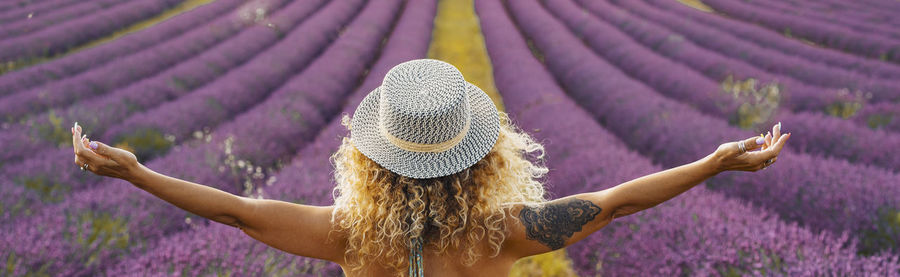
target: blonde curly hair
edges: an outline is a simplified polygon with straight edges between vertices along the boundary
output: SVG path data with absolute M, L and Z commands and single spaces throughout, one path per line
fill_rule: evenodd
M 540 180 L 549 171 L 543 164 L 543 146 L 512 124 L 507 114 L 500 112 L 500 129 L 497 141 L 489 153 L 477 163 L 462 171 L 448 176 L 428 179 L 412 179 L 389 171 L 365 156 L 353 145 L 350 138 L 345 137 L 337 152 L 330 157 L 335 167 L 334 177 L 337 184 L 334 190 L 335 204 L 332 220 L 348 239 L 345 258 L 351 271 L 361 270 L 366 264 L 377 263 L 401 272 L 408 266 L 408 255 L 413 243 L 412 238 L 421 238 L 440 253 L 453 249 L 464 252 L 463 261 L 464 265 L 473 265 L 481 255 L 497 256 L 503 241 L 507 238 L 505 203 L 544 203 L 544 187 Z M 484 239 L 492 253 L 482 253 Z M 349 115 L 344 115 L 342 123 L 349 129 Z

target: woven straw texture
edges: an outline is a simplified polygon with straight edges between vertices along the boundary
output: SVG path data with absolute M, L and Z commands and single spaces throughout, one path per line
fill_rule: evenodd
M 404 62 L 394 67 L 387 73 L 381 86 L 369 93 L 359 105 L 351 120 L 351 141 L 366 156 L 387 169 L 403 176 L 420 179 L 440 177 L 459 172 L 474 164 L 488 153 L 496 141 L 499 133 L 499 120 L 498 111 L 488 95 L 475 85 L 467 82 L 456 68 L 448 63 L 431 59 L 421 59 Z

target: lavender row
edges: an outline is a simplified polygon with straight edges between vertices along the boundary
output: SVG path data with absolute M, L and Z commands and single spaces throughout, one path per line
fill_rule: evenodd
M 756 23 L 778 32 L 785 32 L 791 35 L 806 39 L 818 44 L 868 57 L 890 61 L 896 63 L 900 63 L 900 41 L 871 35 L 861 34 L 843 26 L 825 26 L 801 17 L 795 17 L 779 12 L 731 1 L 707 0 L 705 4 L 720 12 L 739 19 Z
M 855 5 L 858 7 L 866 11 L 882 11 L 889 14 L 894 15 L 898 12 L 900 12 L 900 4 L 896 3 L 893 3 L 889 1 L 874 1 L 865 0 L 857 2 L 863 5 Z M 848 2 L 851 4 L 858 3 L 856 2 Z
M 12 23 L 7 23 L 0 27 L 0 39 L 8 39 L 33 32 L 57 24 L 63 24 L 67 21 L 99 11 L 124 2 L 124 0 L 95 0 L 93 1 L 88 1 L 69 6 L 59 8 L 51 12 L 35 15 L 28 19 Z
M 707 114 L 726 119 L 734 125 L 740 126 L 749 122 L 757 126 L 771 126 L 775 118 L 789 124 L 797 133 L 816 134 L 830 134 L 817 136 L 798 136 L 796 143 L 803 146 L 803 152 L 844 159 L 861 164 L 872 164 L 889 169 L 900 169 L 900 156 L 882 149 L 872 148 L 871 145 L 880 144 L 889 149 L 900 148 L 900 134 L 872 130 L 835 117 L 802 112 L 797 114 L 787 110 L 776 110 L 777 104 L 755 103 L 758 95 L 742 95 L 737 97 L 730 91 L 723 89 L 719 83 L 708 78 L 688 67 L 671 61 L 646 48 L 615 28 L 584 12 L 571 0 L 548 0 L 545 6 L 555 14 L 557 19 L 567 25 L 594 50 L 631 77 L 639 80 L 670 98 L 687 104 Z M 698 59 L 711 54 L 697 51 Z M 746 112 L 748 107 L 756 107 L 753 112 Z
M 58 174 L 59 170 L 71 168 L 71 161 L 62 157 L 71 156 L 71 149 L 65 147 L 58 149 L 49 144 L 55 142 L 42 140 L 35 137 L 46 137 L 54 139 L 71 140 L 62 129 L 60 122 L 71 122 L 77 120 L 92 132 L 102 134 L 105 126 L 120 122 L 131 114 L 153 107 L 164 101 L 189 93 L 198 86 L 223 74 L 222 70 L 227 70 L 247 60 L 276 42 L 280 35 L 267 27 L 258 26 L 252 27 L 217 47 L 205 52 L 201 56 L 173 68 L 174 72 L 158 78 L 158 82 L 153 83 L 154 79 L 149 79 L 109 96 L 104 96 L 79 103 L 58 114 L 51 113 L 44 118 L 30 122 L 22 130 L 14 129 L 0 135 L 0 142 L 15 146 L 4 153 L 4 158 L 16 153 L 20 155 L 9 160 L 17 160 L 23 157 L 30 157 L 23 162 L 5 166 L 0 176 L 10 176 L 14 183 L 43 187 L 63 186 L 65 192 L 83 189 L 93 181 L 80 182 L 70 179 L 70 175 Z M 279 26 L 289 31 L 319 8 L 324 1 L 317 0 L 299 2 L 289 6 L 271 18 L 269 22 L 278 22 Z M 146 144 L 131 146 L 166 146 L 172 142 L 159 138 L 160 141 L 144 137 L 142 142 Z M 169 82 L 174 77 L 191 82 L 178 87 L 169 87 Z M 55 191 L 33 189 L 26 192 L 30 194 L 55 194 Z M 272 5 L 281 6 L 287 1 L 273 1 Z M 314 32 L 308 28 L 296 31 L 304 33 Z M 294 44 L 309 42 L 296 39 Z M 36 205 L 42 202 L 25 202 Z M 17 135 L 12 139 L 6 139 L 11 135 Z M 34 148 L 34 152 L 22 151 Z
M 80 2 L 76 0 L 53 0 L 49 1 L 22 1 L 22 3 L 16 4 L 12 1 L 0 3 L 0 23 L 4 23 L 4 24 L 20 20 L 27 20 L 29 14 L 37 14 L 39 15 L 52 10 L 61 8 Z
M 651 47 L 658 53 L 679 61 L 715 80 L 724 80 L 732 76 L 739 79 L 756 78 L 765 83 L 776 83 L 780 85 L 783 97 L 778 101 L 778 105 L 787 109 L 797 111 L 824 111 L 838 115 L 848 113 L 850 118 L 861 126 L 867 125 L 868 118 L 862 115 L 869 114 L 888 117 L 895 116 L 900 117 L 900 104 L 888 103 L 879 106 L 879 111 L 868 111 L 875 108 L 869 104 L 865 94 L 848 92 L 848 90 L 831 90 L 819 87 L 810 86 L 789 77 L 773 75 L 742 62 L 729 58 L 695 45 L 690 41 L 677 38 L 681 35 L 667 31 L 664 27 L 633 16 L 615 6 L 599 1 L 583 2 L 583 6 L 599 17 L 621 27 L 633 38 L 646 46 Z M 645 14 L 656 11 L 652 8 L 643 4 L 632 9 L 655 18 L 663 18 L 660 13 Z M 680 20 L 671 19 L 667 24 L 678 25 Z M 854 103 L 862 106 L 858 112 L 853 109 Z M 631 1 L 627 5 L 640 5 L 640 1 Z M 618 45 L 612 40 L 611 45 Z M 889 123 L 885 130 L 889 130 Z
M 347 1 L 330 6 L 315 14 L 305 23 L 291 32 L 277 44 L 268 49 L 249 62 L 229 72 L 214 82 L 208 84 L 177 101 L 167 103 L 150 110 L 137 114 L 110 127 L 100 136 L 103 140 L 115 143 L 126 142 L 139 156 L 152 157 L 164 153 L 170 146 L 192 138 L 191 134 L 204 129 L 209 129 L 230 119 L 235 115 L 257 104 L 296 73 L 306 71 L 305 67 L 317 57 L 337 36 L 341 28 L 351 20 L 362 4 L 360 1 Z M 168 139 L 169 143 L 161 145 L 139 143 L 149 137 L 158 140 Z
M 213 223 L 165 238 L 157 246 L 146 253 L 122 262 L 106 273 L 112 276 L 158 274 L 168 272 L 186 272 L 190 275 L 198 275 L 211 272 L 230 271 L 239 275 L 272 275 L 276 272 L 281 272 L 285 275 L 312 275 L 317 273 L 329 276 L 340 275 L 339 267 L 335 264 L 304 257 L 299 257 L 275 250 L 254 240 L 231 227 Z M 333 187 L 332 170 L 329 158 L 347 132 L 340 122 L 340 117 L 335 117 L 316 137 L 310 144 L 304 147 L 287 167 L 281 169 L 271 182 L 260 186 L 264 197 L 312 205 L 332 205 L 331 191 Z M 409 1 L 404 11 L 382 52 L 378 61 L 367 75 L 365 81 L 347 100 L 342 113 L 351 113 L 366 94 L 379 85 L 383 77 L 391 67 L 404 61 L 424 57 L 428 49 L 436 5 L 435 1 Z M 200 256 L 191 253 L 205 253 Z
M 761 0 L 743 0 L 743 2 L 765 8 L 777 10 L 791 16 L 803 17 L 822 25 L 826 25 L 843 26 L 861 32 L 872 35 L 896 39 L 900 37 L 900 32 L 895 28 L 886 26 L 874 25 L 857 18 L 839 16 L 812 11 L 805 9 L 804 5 L 798 5 L 794 3 L 786 3 Z
M 266 152 L 265 160 L 253 160 L 255 166 L 275 166 L 278 160 L 288 158 L 311 137 L 309 133 L 325 124 L 318 109 L 329 106 L 318 106 L 304 100 L 314 94 L 327 98 L 340 98 L 356 85 L 355 81 L 364 72 L 365 66 L 376 55 L 377 47 L 359 48 L 360 45 L 377 46 L 391 26 L 391 22 L 399 7 L 399 1 L 373 1 L 333 45 L 310 66 L 311 70 L 299 75 L 277 92 L 267 99 L 266 103 L 217 130 L 211 136 L 217 138 L 209 144 L 199 141 L 177 147 L 167 156 L 149 163 L 149 167 L 168 175 L 218 187 L 231 192 L 239 191 L 244 177 L 251 178 L 255 173 L 252 169 L 248 172 L 231 163 L 234 157 L 240 157 L 243 149 L 257 147 L 263 152 L 266 145 L 278 140 L 287 140 L 293 150 L 279 153 Z M 179 231 L 186 226 L 178 224 L 187 214 L 120 181 L 112 181 L 102 187 L 73 195 L 64 203 L 11 226 L 10 231 L 21 235 L 17 241 L 10 238 L 0 241 L 4 248 L 13 250 L 4 257 L 23 267 L 36 268 L 45 265 L 53 271 L 64 275 L 70 273 L 89 273 L 115 264 L 115 259 L 152 247 L 160 237 Z M 252 131 L 259 118 L 280 113 L 282 109 L 267 110 L 277 105 L 286 112 L 268 120 L 274 124 L 281 124 L 280 128 L 264 132 L 232 132 L 237 131 Z M 90 232 L 109 221 L 120 227 L 114 232 Z M 43 251 L 31 247 L 44 241 L 55 241 Z M 127 230 L 128 238 L 140 238 L 135 240 L 119 240 L 122 230 Z M 238 141 L 255 141 L 252 145 L 241 145 Z M 86 265 L 89 258 L 100 262 Z M 96 238 L 86 244 L 84 238 Z M 45 230 L 36 234 L 35 228 Z M 90 251 L 78 250 L 88 246 Z M 329 5 L 342 5 L 338 1 Z
M 801 1 L 787 1 L 787 2 L 808 8 L 808 9 L 839 16 L 858 18 L 868 22 L 879 24 L 884 24 L 894 22 L 900 22 L 893 19 L 894 16 L 888 12 L 880 9 L 870 9 L 863 5 L 853 5 L 860 2 L 830 1 L 824 1 L 813 2 Z
M 620 137 L 632 148 L 666 166 L 675 166 L 690 162 L 707 155 L 723 142 L 748 137 L 746 132 L 730 126 L 723 120 L 702 114 L 686 105 L 661 96 L 645 85 L 630 78 L 598 57 L 588 49 L 560 23 L 533 1 L 510 2 L 511 9 L 524 33 L 528 34 L 543 54 L 548 68 L 566 88 L 568 93 L 594 114 L 595 118 Z M 834 233 L 853 232 L 864 245 L 862 251 L 896 250 L 900 236 L 900 230 L 895 230 L 892 217 L 900 208 L 900 188 L 893 184 L 900 182 L 900 177 L 881 169 L 849 164 L 845 161 L 823 158 L 795 152 L 789 148 L 782 150 L 781 161 L 764 171 L 750 177 L 736 173 L 722 174 L 706 183 L 727 195 L 738 197 L 775 211 L 786 220 L 797 222 L 816 231 L 826 230 Z M 828 134 L 798 134 L 796 136 Z M 796 201 L 809 198 L 816 201 Z M 790 125 L 785 125 L 787 131 L 792 130 Z
M 5 167 L 2 176 L 17 176 L 13 180 L 17 183 L 22 184 L 31 181 L 42 187 L 50 186 L 65 182 L 64 188 L 68 191 L 74 190 L 79 191 L 93 184 L 89 182 L 73 182 L 64 176 L 56 176 L 54 169 L 60 169 L 71 168 L 70 161 L 58 157 L 64 157 L 69 150 L 64 148 L 45 151 L 21 164 Z M 343 20 L 348 21 L 353 9 L 359 6 L 351 2 L 340 5 L 336 5 L 327 11 L 314 15 L 308 21 L 323 21 L 318 23 L 305 23 L 302 27 L 294 28 L 291 35 L 279 42 L 280 50 L 273 47 L 267 50 L 268 56 L 277 55 L 271 51 L 280 51 L 292 54 L 302 51 L 293 52 L 298 48 L 323 48 L 328 42 L 296 39 L 308 32 L 336 32 Z M 271 19 L 272 24 L 289 28 L 293 27 L 320 7 L 323 1 L 315 0 L 313 1 L 295 2 Z M 262 26 L 256 26 L 255 31 L 247 32 L 244 38 L 253 41 L 267 41 L 274 42 L 280 34 Z M 155 147 L 167 150 L 173 143 L 160 137 L 142 136 L 144 144 L 133 145 L 129 147 Z M 228 72 L 234 76 L 234 72 L 248 74 L 252 76 L 265 75 L 264 70 L 252 71 L 237 69 Z M 115 121 L 114 114 L 103 121 L 121 123 L 121 118 Z M 41 190 L 26 191 L 35 194 L 47 194 L 48 192 Z M 113 102 L 112 107 L 127 108 L 135 105 L 117 105 Z M 89 128 L 95 128 L 99 131 L 105 128 L 101 126 L 85 125 Z M 198 119 L 191 117 L 186 119 L 176 119 L 177 122 L 189 121 Z M 261 101 L 264 97 L 258 99 L 252 99 L 248 105 Z M 274 1 L 270 4 L 281 5 L 287 1 Z M 192 98 L 179 98 L 175 103 L 183 102 Z M 88 123 L 93 123 L 94 116 L 88 116 Z M 25 202 L 30 205 L 39 205 L 41 202 Z M 280 85 L 283 80 L 268 86 L 273 87 Z M 310 59 L 315 54 L 311 54 L 306 59 Z M 92 135 L 92 137 L 103 137 L 98 135 Z M 331 26 L 322 23 L 327 21 Z M 269 89 L 261 92 L 269 93 Z M 83 112 L 91 112 L 90 108 Z M 76 113 L 71 116 L 83 115 Z M 190 95 L 197 95 L 192 91 Z M 317 43 L 312 46 L 308 43 Z M 321 50 L 314 49 L 316 53 Z M 221 84 L 222 77 L 218 80 Z M 241 46 L 238 42 L 235 46 Z M 290 60 L 289 55 L 285 59 Z M 78 111 L 77 107 L 72 109 Z M 1 134 L 0 138 L 5 138 Z
M 70 21 L 66 24 L 56 26 L 33 33 L 0 42 L 0 62 L 14 61 L 52 55 L 59 53 L 76 46 L 108 34 L 122 27 L 153 16 L 178 3 L 180 0 L 140 0 L 125 4 L 85 17 Z
M 847 238 L 837 238 L 827 234 L 816 234 L 797 226 L 779 221 L 766 212 L 737 200 L 729 199 L 701 187 L 696 188 L 657 207 L 617 220 L 584 240 L 569 247 L 568 253 L 583 276 L 608 275 L 723 275 L 729 271 L 747 275 L 760 274 L 784 275 L 811 274 L 888 274 L 900 269 L 897 257 L 883 256 L 866 258 L 856 257 L 854 246 L 844 246 Z M 533 58 L 523 39 L 505 14 L 500 1 L 477 1 L 476 8 L 481 20 L 498 87 L 510 112 L 525 130 L 541 130 L 533 133 L 537 139 L 544 141 L 548 165 L 551 169 L 550 188 L 560 196 L 603 189 L 661 169 L 650 161 L 625 148 L 623 142 L 597 124 L 591 116 L 566 96 L 543 66 Z
M 657 39 L 665 38 L 661 35 L 671 29 L 679 35 L 685 36 L 693 42 L 704 46 L 724 54 L 757 66 L 763 70 L 792 77 L 813 85 L 836 88 L 845 88 L 867 92 L 872 94 L 873 100 L 884 101 L 892 101 L 900 99 L 900 82 L 894 80 L 872 79 L 846 69 L 820 64 L 776 51 L 766 49 L 751 43 L 742 43 L 740 39 L 726 32 L 684 20 L 676 20 L 676 18 L 648 8 L 639 1 L 616 1 L 633 13 L 637 13 L 642 16 L 631 16 L 627 13 L 619 13 L 615 16 L 610 16 L 611 11 L 606 9 L 616 9 L 611 5 L 602 1 L 594 1 L 586 5 L 593 11 L 598 14 L 602 13 L 604 18 L 618 22 L 640 22 L 647 28 L 658 29 Z M 659 20 L 662 24 L 655 24 L 641 18 L 664 18 Z
M 68 143 L 69 136 L 61 122 L 72 122 L 77 118 L 84 126 L 91 127 L 93 132 L 102 133 L 105 126 L 118 122 L 132 114 L 148 109 L 186 94 L 223 74 L 232 68 L 245 62 L 258 52 L 274 43 L 280 33 L 263 26 L 255 26 L 238 31 L 236 35 L 226 39 L 213 47 L 150 78 L 143 79 L 106 95 L 100 95 L 71 104 L 66 109 L 50 110 L 29 118 L 20 124 L 10 124 L 0 135 L 0 143 L 17 146 L 0 154 L 0 161 L 16 160 L 28 153 L 34 153 L 33 149 L 48 148 L 48 143 Z M 302 19 L 312 12 L 312 7 L 295 7 L 275 16 L 274 22 L 283 21 L 281 27 L 290 30 Z M 251 5 L 278 8 L 285 4 L 286 0 L 265 0 L 256 2 Z
M 605 2 L 586 2 L 582 4 L 598 18 L 619 27 L 632 38 L 644 45 L 650 47 L 656 52 L 683 63 L 713 79 L 724 80 L 731 76 L 737 79 L 755 78 L 764 83 L 780 83 L 791 97 L 780 102 L 780 105 L 785 106 L 793 110 L 812 110 L 821 111 L 838 100 L 844 100 L 833 90 L 827 90 L 823 88 L 810 86 L 790 78 L 774 75 L 737 60 L 729 58 L 696 45 L 691 41 L 680 39 L 680 35 L 669 31 L 661 26 L 628 15 L 625 11 Z M 619 45 L 613 40 L 601 40 L 612 46 Z M 604 32 L 610 32 L 609 28 L 605 28 Z M 599 31 L 589 31 L 595 34 Z
M 1 115 L 8 120 L 14 120 L 48 108 L 68 105 L 78 99 L 105 94 L 113 90 L 155 74 L 191 57 L 195 56 L 229 38 L 249 26 L 253 19 L 247 17 L 238 10 L 233 16 L 221 17 L 199 28 L 158 45 L 68 78 L 12 94 L 0 99 L 0 109 L 5 112 Z M 278 7 L 268 4 L 274 1 L 260 1 L 255 8 L 265 11 Z
M 242 0 L 219 0 L 180 15 L 138 32 L 117 39 L 46 63 L 35 65 L 22 69 L 0 75 L 0 96 L 6 95 L 48 82 L 79 73 L 90 68 L 99 66 L 107 62 L 123 56 L 158 44 L 192 29 L 202 27 L 206 23 L 247 2 Z
M 805 2 L 790 0 L 785 2 L 793 4 L 805 11 L 815 11 L 835 17 L 842 17 L 843 20 L 853 21 L 887 27 L 891 26 L 896 23 L 900 22 L 889 10 L 869 7 L 865 5 L 860 5 L 861 1 L 849 2 L 828 0 L 813 2 Z
M 881 10 L 875 9 L 870 9 L 852 4 L 857 2 L 833 1 L 822 1 L 818 2 L 804 1 L 785 1 L 789 3 L 807 8 L 807 9 L 842 17 L 858 19 L 862 22 L 868 22 L 879 25 L 892 26 L 889 24 L 896 24 L 900 22 L 893 18 L 894 16 Z
M 678 3 L 668 1 L 650 0 L 644 0 L 652 5 L 641 5 L 641 9 L 655 16 L 646 18 L 668 26 L 676 26 L 687 25 L 694 26 L 701 24 L 727 32 L 745 41 L 755 43 L 760 46 L 779 50 L 787 54 L 805 58 L 810 61 L 825 63 L 833 66 L 847 69 L 874 77 L 893 79 L 900 78 L 900 65 L 864 58 L 832 49 L 820 47 L 812 47 L 797 40 L 788 38 L 759 26 L 728 18 L 701 12 Z M 683 19 L 678 22 L 673 22 L 672 17 Z M 685 16 L 691 20 L 684 20 Z

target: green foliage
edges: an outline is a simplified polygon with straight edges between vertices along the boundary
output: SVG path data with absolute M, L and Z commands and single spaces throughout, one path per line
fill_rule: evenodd
M 50 110 L 47 115 L 49 125 L 40 123 L 33 125 L 32 129 L 37 132 L 38 137 L 44 140 L 52 142 L 56 142 L 60 145 L 66 145 L 70 146 L 72 142 L 72 136 L 71 132 L 66 132 L 70 125 L 67 121 L 64 125 L 65 119 L 57 115 L 54 110 Z
M 66 197 L 71 189 L 70 186 L 49 180 L 43 177 L 30 177 L 32 178 L 27 178 L 22 182 L 27 189 L 34 191 L 40 196 L 42 202 L 47 203 L 59 203 Z
M 875 229 L 864 232 L 861 238 L 859 248 L 859 253 L 863 255 L 869 255 L 876 254 L 885 248 L 884 245 L 900 245 L 900 209 L 891 207 L 884 207 L 879 209 L 878 216 L 879 219 L 875 225 Z
M 751 129 L 759 124 L 767 122 L 777 109 L 782 99 L 781 90 L 781 85 L 776 83 L 759 84 L 757 80 L 752 78 L 744 80 L 737 80 L 732 76 L 728 76 L 721 84 L 723 93 L 730 95 L 741 103 L 736 113 L 732 118 L 730 123 L 744 129 Z
M 177 76 L 172 76 L 168 84 L 170 88 L 176 89 L 180 91 L 187 91 L 191 89 L 192 85 L 189 81 L 181 78 Z
M 753 255 L 743 250 L 738 250 L 738 262 L 727 265 L 718 266 L 717 270 L 721 276 L 745 276 L 752 275 L 773 276 L 784 275 L 784 259 L 776 254 L 775 251 L 770 251 L 763 249 L 758 249 L 757 255 Z M 760 258 L 753 258 L 755 256 Z
M 543 62 L 544 64 L 545 58 L 543 54 L 534 44 L 532 40 L 528 39 L 527 41 L 527 45 L 531 51 L 535 58 L 537 58 L 542 64 Z
M 882 127 L 891 123 L 893 119 L 893 116 L 889 115 L 881 114 L 872 114 L 874 115 L 870 115 L 866 118 L 867 126 L 873 129 L 877 129 Z
M 174 139 L 153 128 L 140 128 L 128 134 L 115 139 L 115 146 L 132 151 L 139 159 L 144 160 L 165 154 L 174 144 Z
M 858 111 L 862 109 L 868 98 L 863 92 L 859 91 L 851 92 L 847 89 L 842 89 L 838 91 L 839 100 L 826 107 L 825 112 L 829 115 L 845 119 L 849 118 L 855 115 Z
M 72 226 L 78 226 L 76 234 L 67 234 L 66 239 L 71 241 L 82 249 L 83 252 L 88 253 L 87 258 L 84 262 L 85 267 L 91 266 L 100 262 L 98 256 L 101 249 L 125 249 L 129 247 L 130 236 L 128 228 L 129 219 L 122 217 L 117 217 L 105 212 L 99 211 L 88 210 L 67 216 L 67 225 Z

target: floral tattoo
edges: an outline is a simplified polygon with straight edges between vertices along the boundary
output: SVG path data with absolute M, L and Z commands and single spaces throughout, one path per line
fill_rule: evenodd
M 555 203 L 551 202 L 543 206 L 537 207 L 525 207 L 519 212 L 519 217 L 526 229 L 526 239 L 535 240 L 549 247 L 554 250 L 562 248 L 567 240 L 576 232 L 581 231 L 583 226 L 595 218 L 601 211 L 600 207 L 589 201 L 574 198 L 565 202 Z

